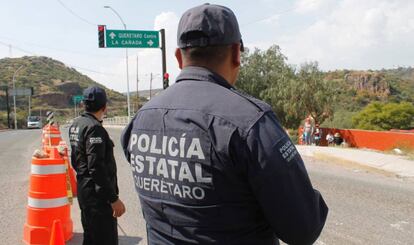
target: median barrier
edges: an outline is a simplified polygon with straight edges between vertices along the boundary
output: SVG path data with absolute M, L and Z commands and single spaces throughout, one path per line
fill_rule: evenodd
M 106 125 L 117 125 L 122 126 L 127 125 L 130 121 L 130 119 L 126 116 L 122 117 L 118 116 L 119 117 L 106 118 L 103 120 L 103 124 Z

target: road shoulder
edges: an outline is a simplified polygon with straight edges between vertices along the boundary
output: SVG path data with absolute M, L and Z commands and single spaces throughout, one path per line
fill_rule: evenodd
M 313 157 L 322 160 L 331 161 L 335 161 L 348 166 L 357 165 L 368 170 L 378 172 L 387 175 L 394 175 L 403 178 L 414 178 L 414 161 L 406 159 L 402 156 L 381 153 L 379 152 L 350 148 L 328 147 L 308 146 L 298 145 L 297 148 L 301 155 L 304 156 Z

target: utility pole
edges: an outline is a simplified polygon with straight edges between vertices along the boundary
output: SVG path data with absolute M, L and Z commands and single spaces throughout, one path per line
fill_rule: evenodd
M 9 100 L 9 96 L 8 92 L 9 90 L 7 86 L 6 89 L 6 96 L 7 112 L 7 124 L 9 129 L 11 128 L 10 121 L 10 109 Z
M 131 116 L 130 99 L 129 81 L 129 77 L 128 62 L 128 48 L 125 48 L 126 54 L 126 69 L 127 87 L 127 100 L 128 116 L 128 120 L 130 120 Z M 110 6 L 104 6 L 104 8 L 107 8 L 113 11 L 118 17 L 122 23 L 124 27 L 125 30 L 127 30 L 127 27 L 120 15 L 119 15 L 117 11 L 116 11 Z
M 29 109 L 28 107 L 28 113 L 29 111 L 28 115 L 31 116 L 31 95 L 29 95 L 29 99 L 28 103 L 29 101 L 28 105 Z
M 13 83 L 13 94 L 14 110 L 14 129 L 17 130 L 17 119 L 16 102 L 16 95 L 15 78 L 17 73 L 22 67 L 23 69 L 23 65 L 22 65 L 14 72 L 12 81 Z
M 9 44 L 9 57 L 12 58 L 12 46 L 13 45 Z

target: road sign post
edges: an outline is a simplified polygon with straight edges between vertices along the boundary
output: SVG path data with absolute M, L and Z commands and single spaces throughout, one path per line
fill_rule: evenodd
M 77 104 L 78 104 L 82 101 L 83 97 L 82 95 L 74 95 L 76 96 L 72 96 L 72 101 L 74 104 L 74 109 L 75 119 L 77 116 Z
M 165 77 L 167 73 L 166 68 L 166 53 L 165 36 L 165 29 L 161 29 L 160 31 L 162 40 L 161 38 L 162 45 L 161 49 L 162 55 L 162 76 Z M 168 86 L 168 82 L 167 81 L 167 86 L 163 86 L 165 90 Z

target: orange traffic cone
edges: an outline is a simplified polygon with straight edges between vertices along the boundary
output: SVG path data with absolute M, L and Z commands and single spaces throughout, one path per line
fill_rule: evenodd
M 58 148 L 59 153 L 62 155 L 65 161 L 65 164 L 67 168 L 67 175 L 68 189 L 67 187 L 68 193 L 68 197 L 72 198 L 77 196 L 77 185 L 76 174 L 69 161 L 68 151 L 68 147 L 65 141 L 60 141 Z
M 76 174 L 75 170 L 71 167 L 71 164 L 68 163 L 69 167 L 70 165 L 69 170 L 68 168 L 70 180 L 72 193 L 73 197 L 77 197 L 77 183 Z M 67 159 L 66 161 L 68 161 Z
M 61 134 L 59 129 L 60 128 L 54 125 L 49 125 L 49 124 L 45 126 L 42 131 L 42 144 L 44 149 L 47 146 L 57 146 L 62 139 L 61 138 Z
M 68 201 L 66 185 L 66 168 L 64 159 L 61 157 L 56 148 L 51 148 L 50 153 L 48 158 L 32 158 L 28 203 L 27 208 L 27 220 L 24 226 L 24 234 L 23 241 L 27 244 L 49 244 L 50 240 L 50 234 L 54 220 L 59 219 L 62 224 L 64 239 L 69 240 L 73 235 L 73 224 L 70 215 L 70 206 Z
M 59 220 L 54 220 L 52 229 L 50 241 L 49 245 L 65 245 L 65 241 L 64 237 L 63 230 L 60 220 L 58 219 Z

